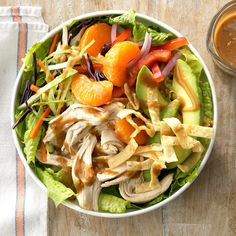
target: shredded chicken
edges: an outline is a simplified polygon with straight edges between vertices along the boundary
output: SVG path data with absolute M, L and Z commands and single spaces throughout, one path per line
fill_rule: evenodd
M 92 164 L 92 153 L 95 146 L 97 142 L 96 136 L 91 134 L 87 134 L 89 135 L 85 136 L 82 144 L 73 162 L 72 171 L 72 178 L 77 191 L 77 199 L 81 208 L 92 210 L 97 210 L 97 205 L 98 199 L 101 188 L 100 185 L 100 181 L 96 177 Z
M 87 125 L 91 125 L 96 126 L 101 124 L 107 121 L 108 116 L 108 112 L 101 108 L 92 107 L 79 104 L 75 104 L 73 105 L 72 105 L 65 111 L 60 115 L 51 121 L 45 136 L 43 140 L 45 144 L 46 143 L 48 142 L 56 147 L 61 148 L 63 145 L 64 140 L 67 132 L 70 127 L 74 124 L 81 121 L 87 121 Z
M 160 181 L 160 185 L 157 185 L 153 190 L 145 192 L 135 193 L 135 186 L 137 186 L 137 184 L 143 183 L 143 180 L 141 175 L 137 178 L 133 178 L 119 184 L 119 189 L 121 196 L 126 200 L 135 203 L 144 203 L 154 199 L 167 190 L 170 186 L 172 182 L 173 178 L 173 174 L 170 174 L 166 176 Z
M 46 160 L 42 160 L 41 153 L 41 151 L 38 151 L 36 155 L 36 157 L 40 162 L 44 164 L 56 166 L 61 167 L 72 167 L 72 160 L 62 155 L 57 154 L 53 154 L 47 153 L 47 158 Z

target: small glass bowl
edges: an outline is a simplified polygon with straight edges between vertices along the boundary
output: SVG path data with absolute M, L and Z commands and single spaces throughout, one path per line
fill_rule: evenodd
M 221 58 L 216 49 L 215 46 L 214 42 L 215 32 L 220 23 L 224 21 L 229 14 L 234 14 L 234 12 L 236 16 L 236 1 L 232 1 L 228 3 L 213 17 L 213 18 L 210 24 L 207 35 L 207 39 L 206 44 L 207 44 L 207 48 L 211 55 L 213 60 L 218 67 L 228 74 L 235 76 L 236 76 L 236 67 L 234 67 L 227 62 Z

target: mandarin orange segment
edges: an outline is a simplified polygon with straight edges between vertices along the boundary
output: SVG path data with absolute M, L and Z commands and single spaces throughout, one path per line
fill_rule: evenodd
M 127 66 L 130 61 L 136 58 L 140 55 L 140 50 L 138 45 L 130 41 L 123 41 L 125 42 L 120 42 L 115 44 L 106 54 L 104 60 L 103 71 L 108 80 L 112 82 L 114 86 L 122 87 L 124 84 L 127 78 Z
M 87 28 L 82 37 L 79 44 L 79 49 L 81 49 L 85 47 L 87 45 L 94 39 L 95 41 L 93 45 L 86 50 L 87 53 L 92 56 L 97 56 L 98 54 L 101 50 L 104 45 L 104 44 L 108 44 L 111 43 L 111 26 L 105 23 L 97 23 Z
M 82 104 L 94 106 L 100 106 L 108 102 L 112 99 L 112 94 L 113 86 L 111 82 L 105 80 L 103 81 L 98 81 L 100 82 L 90 80 L 87 76 L 81 74 L 77 74 L 73 77 L 72 81 L 71 86 L 72 93 L 78 101 Z
M 118 119 L 115 124 L 115 131 L 120 140 L 127 144 L 129 143 L 131 134 L 133 133 L 135 129 L 132 125 L 128 123 L 126 119 Z M 145 131 L 141 131 L 135 138 L 135 140 L 139 145 L 143 145 L 146 144 L 148 137 L 147 133 Z M 134 120 L 133 121 L 139 126 L 143 125 L 144 123 L 142 120 L 136 117 L 132 119 Z

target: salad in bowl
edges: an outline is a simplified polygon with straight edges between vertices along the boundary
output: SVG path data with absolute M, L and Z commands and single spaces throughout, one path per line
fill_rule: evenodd
M 212 148 L 216 124 L 215 96 L 212 83 L 207 70 L 186 38 L 161 23 L 157 24 L 153 19 L 137 14 L 132 10 L 121 14 L 105 13 L 90 15 L 72 20 L 55 29 L 51 34 L 28 50 L 14 93 L 12 122 L 13 126 L 13 133 L 21 158 L 30 171 L 36 177 L 46 186 L 49 196 L 57 205 L 62 203 L 86 213 L 103 216 L 114 214 L 131 215 L 135 212 L 142 213 L 160 206 L 176 196 L 194 180 L 206 162 Z

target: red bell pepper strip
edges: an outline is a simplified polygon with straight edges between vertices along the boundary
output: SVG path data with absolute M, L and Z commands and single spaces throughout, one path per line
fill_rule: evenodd
M 163 81 L 164 80 L 164 76 L 163 76 L 161 71 L 157 63 L 156 63 L 152 65 L 151 69 L 154 77 L 153 78 L 155 82 L 159 83 Z
M 165 44 L 159 47 L 162 49 L 168 50 L 172 51 L 177 49 L 183 46 L 189 45 L 188 44 L 188 42 L 186 38 L 184 37 L 179 37 L 177 38 L 176 38 L 165 43 Z
M 145 65 L 148 67 L 149 67 L 154 63 L 157 61 L 166 62 L 171 58 L 171 51 L 162 49 L 157 49 L 159 50 L 154 50 L 152 51 L 148 54 L 139 60 L 137 64 L 137 68 L 140 69 L 141 69 L 142 66 Z
M 118 42 L 122 42 L 126 40 L 127 38 L 131 36 L 131 28 L 128 28 L 125 30 L 113 41 L 112 46 Z
M 123 96 L 124 94 L 124 89 L 120 87 L 113 86 L 112 95 L 113 98 L 119 98 Z
M 135 84 L 136 80 L 136 76 L 129 75 L 127 82 L 129 86 L 129 87 L 133 87 Z

